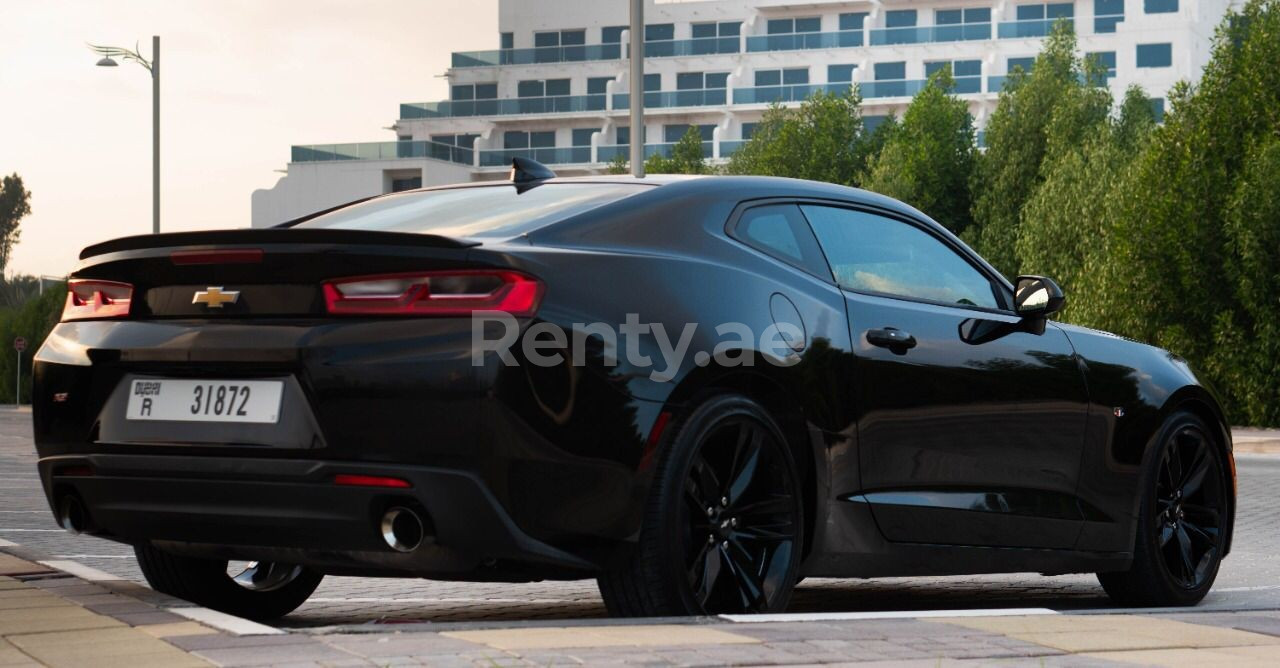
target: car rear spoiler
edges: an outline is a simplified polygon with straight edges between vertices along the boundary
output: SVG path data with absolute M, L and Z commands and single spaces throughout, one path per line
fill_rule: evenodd
M 303 243 L 352 245 L 389 245 L 446 248 L 465 248 L 481 245 L 477 241 L 426 234 L 361 230 L 322 228 L 241 228 L 236 229 L 165 233 L 124 237 L 88 246 L 79 255 L 80 260 L 113 252 L 154 248 L 206 246 Z

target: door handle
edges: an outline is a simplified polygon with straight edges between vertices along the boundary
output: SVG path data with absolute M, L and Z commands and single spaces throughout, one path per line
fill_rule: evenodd
M 917 339 L 909 333 L 892 327 L 873 329 L 866 331 L 865 335 L 868 342 L 875 346 L 886 348 L 896 351 L 903 351 L 915 347 Z

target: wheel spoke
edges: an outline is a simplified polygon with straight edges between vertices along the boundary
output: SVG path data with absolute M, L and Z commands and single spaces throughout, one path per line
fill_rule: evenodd
M 764 609 L 767 605 L 764 594 L 764 587 L 753 567 L 755 561 L 747 550 L 741 544 L 731 540 L 730 547 L 724 553 L 728 560 L 729 567 L 733 572 L 745 610 L 755 610 Z
M 1200 439 L 1191 463 L 1187 468 L 1184 474 L 1184 479 L 1180 482 L 1179 487 L 1182 491 L 1184 499 L 1199 491 L 1211 468 L 1211 459 L 1209 455 L 1209 449 L 1204 439 Z
M 702 501 L 707 501 L 718 497 L 721 489 L 721 483 L 705 457 L 700 454 L 693 464 L 694 473 L 696 477 L 696 484 Z
M 692 565 L 690 575 L 695 596 L 700 605 L 705 605 L 709 598 L 721 571 L 721 556 L 719 547 L 712 541 L 704 544 Z
M 764 436 L 762 431 L 744 423 L 741 428 L 733 459 L 733 464 L 725 491 L 725 496 L 731 505 L 738 501 L 753 481 L 759 465 L 762 444 Z
M 1188 521 L 1183 521 L 1182 525 L 1192 539 L 1196 539 L 1211 547 L 1217 544 L 1218 529 L 1214 528 L 1205 528 Z
M 1177 537 L 1178 551 L 1183 572 L 1185 576 L 1184 581 L 1189 585 L 1194 586 L 1196 580 L 1195 575 L 1195 569 L 1193 560 L 1191 540 L 1183 527 L 1179 526 L 1175 532 Z
M 1174 528 L 1166 522 L 1162 522 L 1161 525 L 1159 539 L 1159 545 L 1162 549 L 1167 547 L 1174 535 Z
M 733 536 L 746 540 L 758 542 L 777 542 L 794 538 L 794 528 L 791 522 L 771 524 L 752 524 L 736 531 Z

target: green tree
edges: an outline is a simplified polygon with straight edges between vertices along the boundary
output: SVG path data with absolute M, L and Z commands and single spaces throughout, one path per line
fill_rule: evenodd
M 20 234 L 20 220 L 30 213 L 30 192 L 26 190 L 20 176 L 15 173 L 0 180 L 0 275 L 7 265 L 13 246 L 17 244 Z
M 861 97 L 852 86 L 847 92 L 839 94 L 817 91 L 797 108 L 791 110 L 775 103 L 767 110 L 748 141 L 731 157 L 727 171 L 732 174 L 748 174 L 781 176 L 857 186 L 866 167 L 868 146 L 860 112 Z
M 686 132 L 676 144 L 672 147 L 671 156 L 667 157 L 660 154 L 655 154 L 645 159 L 645 172 L 655 174 L 708 174 L 710 170 L 704 157 L 703 142 L 700 130 L 695 126 L 690 126 Z
M 1082 277 L 1082 289 L 1089 297 L 1072 316 L 1079 321 L 1163 346 L 1191 360 L 1221 392 L 1232 418 L 1269 424 L 1277 423 L 1274 379 L 1277 356 L 1274 338 L 1259 340 L 1257 336 L 1274 336 L 1277 264 L 1275 228 L 1276 150 L 1272 145 L 1280 131 L 1280 24 L 1280 4 L 1264 0 L 1250 0 L 1241 11 L 1230 13 L 1217 33 L 1211 58 L 1197 86 L 1179 85 L 1168 95 L 1171 109 L 1126 173 L 1108 205 L 1109 226 L 1103 241 L 1105 260 Z
M 626 156 L 622 153 L 618 153 L 608 162 L 607 173 L 613 175 L 624 175 L 630 173 L 630 163 Z
M 967 103 L 950 94 L 955 85 L 949 66 L 931 76 L 929 84 L 916 95 L 877 156 L 872 159 L 863 187 L 903 201 L 925 212 L 953 232 L 961 233 L 971 222 L 969 187 L 976 152 L 975 131 Z
M 1069 320 L 1076 309 L 1092 296 L 1080 290 L 1082 275 L 1094 269 L 1102 260 L 1099 241 L 1107 235 L 1110 223 L 1109 207 L 1126 170 L 1135 158 L 1155 124 L 1146 94 L 1137 86 L 1128 89 L 1118 115 L 1112 119 L 1103 119 L 1087 130 L 1083 140 L 1078 139 L 1080 116 L 1069 113 L 1056 113 L 1048 130 L 1049 141 L 1042 169 L 1043 180 L 1022 209 L 1016 239 L 1016 249 L 1021 271 L 1053 277 L 1069 296 L 1067 306 L 1060 317 Z M 1084 116 L 1092 118 L 1104 101 L 1089 93 L 1085 95 L 1068 95 L 1076 101 L 1064 104 L 1064 109 L 1083 102 L 1088 109 Z
M 1076 53 L 1076 40 L 1070 22 L 1061 19 L 1053 28 L 1030 73 L 1015 72 L 1008 80 L 986 128 L 986 151 L 977 161 L 973 183 L 973 225 L 966 236 L 996 268 L 1010 276 L 1017 274 L 1020 266 L 1016 245 L 1022 209 L 1043 180 L 1041 166 L 1050 142 L 1049 129 L 1056 125 L 1054 139 L 1061 142 L 1078 141 L 1108 112 L 1109 102 L 1098 104 L 1099 95 L 1086 94 L 1095 88 L 1085 83 L 1098 77 Z
M 26 338 L 28 346 L 22 357 L 21 387 L 22 391 L 21 400 L 25 403 L 30 403 L 31 371 L 31 358 L 59 319 L 66 297 L 65 284 L 47 285 L 43 295 L 38 295 L 17 307 L 0 308 L 0 341 L 8 352 L 0 356 L 0 378 L 8 379 L 0 382 L 0 403 L 13 403 L 17 371 L 15 367 L 16 355 L 10 344 L 16 335 Z M 32 276 L 14 277 L 23 282 L 31 282 Z

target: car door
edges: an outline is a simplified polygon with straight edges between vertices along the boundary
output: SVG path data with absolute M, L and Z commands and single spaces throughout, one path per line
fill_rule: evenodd
M 1011 311 L 1009 287 L 972 258 L 967 250 L 923 222 L 879 210 L 802 203 L 801 207 L 844 293 L 855 361 L 853 382 L 861 489 L 847 491 L 844 500 L 869 504 L 878 525 L 888 540 L 942 544 L 1053 548 L 1071 548 L 1082 525 L 1082 511 L 1075 492 L 1085 434 L 1086 386 L 1072 347 L 1062 331 L 1043 322 L 1026 322 Z

